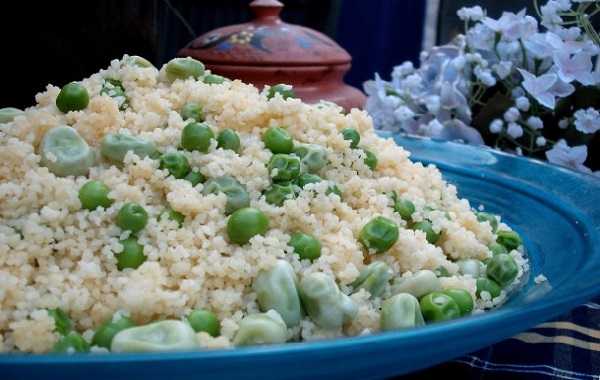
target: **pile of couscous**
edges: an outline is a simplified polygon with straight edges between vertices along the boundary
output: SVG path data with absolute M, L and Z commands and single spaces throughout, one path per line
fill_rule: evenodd
M 0 351 L 44 352 L 161 351 L 303 341 L 417 327 L 481 312 L 502 302 L 527 269 L 519 236 L 494 215 L 474 210 L 441 175 L 435 167 L 411 162 L 405 149 L 375 135 L 369 115 L 356 109 L 346 113 L 333 103 L 303 104 L 289 86 L 279 85 L 263 90 L 207 72 L 201 63 L 190 58 L 174 59 L 159 70 L 141 57 L 127 56 L 88 78 L 61 88 L 51 85 L 36 97 L 36 105 L 25 110 L 0 109 Z

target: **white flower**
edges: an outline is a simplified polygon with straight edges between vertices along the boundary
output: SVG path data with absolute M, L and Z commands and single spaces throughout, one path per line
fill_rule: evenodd
M 540 147 L 545 146 L 547 142 L 546 139 L 542 136 L 538 136 L 535 141 L 536 145 Z
M 439 112 L 440 108 L 440 96 L 436 95 L 429 95 L 423 99 L 425 105 L 428 111 L 433 114 L 437 114 Z
M 476 66 L 474 70 L 474 73 L 477 78 L 487 87 L 491 87 L 495 85 L 496 84 L 496 80 L 489 69 L 482 69 L 481 66 Z
M 552 56 L 556 49 L 548 40 L 548 36 L 553 34 L 549 32 L 545 33 L 537 33 L 531 36 L 522 41 L 529 55 L 534 58 L 541 59 L 547 58 Z
M 524 79 L 522 85 L 529 94 L 533 97 L 541 104 L 550 109 L 554 109 L 556 101 L 556 97 L 565 97 L 574 92 L 574 86 L 559 80 L 557 75 L 553 73 L 548 73 L 537 77 L 527 71 L 520 69 L 518 69 Z
M 427 124 L 421 128 L 421 131 L 424 135 L 434 137 L 438 137 L 442 131 L 444 127 L 437 119 L 433 119 Z
M 568 118 L 564 118 L 560 120 L 558 124 L 559 128 L 564 129 L 566 129 L 569 125 L 569 120 Z
M 495 40 L 495 32 L 486 26 L 478 22 L 475 26 L 471 28 L 467 31 L 466 36 L 467 45 L 473 50 L 491 51 L 493 49 Z
M 412 62 L 411 61 L 407 61 L 399 65 L 394 67 L 392 73 L 392 78 L 396 78 L 400 79 L 408 75 L 413 73 L 415 70 Z
M 537 20 L 530 16 L 525 15 L 525 8 L 516 14 L 509 12 L 504 12 L 498 20 L 496 20 L 486 17 L 482 20 L 482 23 L 494 31 L 502 34 L 502 37 L 510 41 L 514 41 L 528 36 L 537 32 Z
M 527 125 L 533 129 L 536 130 L 542 129 L 544 127 L 543 122 L 539 117 L 535 116 L 530 116 L 527 120 Z
M 530 107 L 530 103 L 528 98 L 526 97 L 522 96 L 516 99 L 516 105 L 519 110 L 527 112 L 528 111 Z
M 517 147 L 516 146 L 515 151 L 518 156 L 522 156 L 523 154 L 522 149 L 521 147 Z
M 527 95 L 522 87 L 515 87 L 511 92 L 511 95 L 514 99 Z
M 490 123 L 489 127 L 489 131 L 494 134 L 497 134 L 501 132 L 503 128 L 503 121 L 500 119 L 495 119 Z
M 565 140 L 561 139 L 556 143 L 552 149 L 548 150 L 545 154 L 549 162 L 576 170 L 588 173 L 592 171 L 583 164 L 587 157 L 587 146 L 583 145 L 572 147 L 568 146 Z
M 557 73 L 562 81 L 569 83 L 575 80 L 579 81 L 582 85 L 591 85 L 595 83 L 595 79 L 592 73 L 593 68 L 592 57 L 589 53 L 581 52 L 574 54 L 571 58 L 570 54 L 559 51 L 554 53 L 554 59 L 557 70 Z
M 477 21 L 481 20 L 485 15 L 483 9 L 479 6 L 476 6 L 472 7 L 464 7 L 458 10 L 457 13 L 458 17 L 462 20 L 466 20 Z
M 503 116 L 504 120 L 510 123 L 510 122 L 514 122 L 518 120 L 520 116 L 520 113 L 518 109 L 514 107 L 510 107 L 504 114 Z
M 600 112 L 590 107 L 586 110 L 581 109 L 575 112 L 575 121 L 574 123 L 577 130 L 583 133 L 592 134 L 600 130 Z
M 403 105 L 394 110 L 394 115 L 398 121 L 402 122 L 413 118 L 415 116 L 414 112 L 408 107 Z
M 519 138 L 523 136 L 523 131 L 522 127 L 519 124 L 512 122 L 508 124 L 507 131 L 506 131 L 508 135 L 515 139 Z
M 511 61 L 500 61 L 499 63 L 495 64 L 492 66 L 492 70 L 497 74 L 499 78 L 503 80 L 504 79 L 510 74 L 512 70 L 513 64 Z
M 563 11 L 565 10 L 563 5 L 559 4 L 559 2 L 551 0 L 540 8 L 542 16 L 542 25 L 546 26 L 547 28 L 552 30 L 553 28 L 562 24 L 563 20 L 558 14 L 559 11 Z

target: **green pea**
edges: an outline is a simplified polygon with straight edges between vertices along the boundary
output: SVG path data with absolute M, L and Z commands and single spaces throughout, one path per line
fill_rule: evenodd
M 283 84 L 277 84 L 275 85 L 270 87 L 267 93 L 267 99 L 272 99 L 275 95 L 276 94 L 280 94 L 284 100 L 290 98 L 295 98 L 296 96 L 291 85 Z
M 154 67 L 152 63 L 146 59 L 142 57 L 138 56 L 129 56 L 127 61 L 127 65 L 128 64 L 136 66 L 143 68 L 147 68 Z
M 130 202 L 124 204 L 119 211 L 116 218 L 116 223 L 121 229 L 125 230 L 129 230 L 135 233 L 143 229 L 146 225 L 148 221 L 148 215 L 144 208 L 136 203 Z
M 350 141 L 350 148 L 355 149 L 353 148 L 357 148 L 360 141 L 360 135 L 358 131 L 356 129 L 352 128 L 346 128 L 341 131 L 344 139 Z
M 257 235 L 264 235 L 269 227 L 269 221 L 266 215 L 257 209 L 248 207 L 237 210 L 230 216 L 227 225 L 227 231 L 229 239 L 231 242 L 241 245 L 246 244 L 251 238 Z
M 514 280 L 518 274 L 518 266 L 513 257 L 507 254 L 499 254 L 494 256 L 493 256 L 487 264 L 486 275 L 497 282 L 501 287 L 505 287 L 514 281 Z
M 268 344 L 285 343 L 287 339 L 287 331 L 285 323 L 279 314 L 274 310 L 269 310 L 268 312 L 249 315 L 241 320 L 239 324 L 239 328 L 233 340 L 234 345 L 239 346 L 249 345 Z
M 476 279 L 476 293 L 478 297 L 481 297 L 481 292 L 488 292 L 491 296 L 491 298 L 495 298 L 499 296 L 501 292 L 501 287 L 495 281 L 485 277 Z
M 498 220 L 496 216 L 492 214 L 484 212 L 477 212 L 476 214 L 478 222 L 488 222 L 490 225 L 494 234 L 497 230 L 498 224 Z
M 497 231 L 497 242 L 503 246 L 509 251 L 511 251 L 518 248 L 522 243 L 521 237 L 514 231 L 503 231 Z
M 311 184 L 318 183 L 322 181 L 321 177 L 317 175 L 312 174 L 308 173 L 302 173 L 296 180 L 296 182 L 300 188 L 304 188 L 306 185 Z
M 226 214 L 230 214 L 239 209 L 247 207 L 250 205 L 250 198 L 245 186 L 238 182 L 235 178 L 228 176 L 221 176 L 221 177 L 210 179 L 205 183 L 203 190 L 203 194 L 217 194 L 222 192 L 226 195 L 227 199 L 225 210 Z
M 113 322 L 113 318 L 107 321 L 97 329 L 93 336 L 92 341 L 92 345 L 106 348 L 110 350 L 112 341 L 115 335 L 121 331 L 135 326 L 135 324 L 132 320 L 125 316 L 121 316 L 118 320 L 114 321 Z
M 461 313 L 459 306 L 452 297 L 440 292 L 432 292 L 420 299 L 420 305 L 424 318 L 428 322 L 437 322 L 446 321 L 460 317 Z
M 9 123 L 13 121 L 17 116 L 21 116 L 25 113 L 21 110 L 16 108 L 11 107 L 7 107 L 5 108 L 0 108 L 0 124 Z
M 192 102 L 187 102 L 189 103 L 185 103 L 180 112 L 180 114 L 183 120 L 192 120 L 196 122 L 200 122 L 204 121 L 204 115 L 203 110 L 200 104 Z
M 203 82 L 207 84 L 222 84 L 225 80 L 226 79 L 222 76 L 214 74 L 208 74 L 203 77 Z
M 279 127 L 271 127 L 265 131 L 262 138 L 265 145 L 271 152 L 275 154 L 280 153 L 291 153 L 294 148 L 294 143 L 292 137 L 286 129 Z
M 345 294 L 340 291 L 337 285 L 332 277 L 320 272 L 316 272 L 305 276 L 300 283 L 300 294 L 302 301 L 307 313 L 314 323 L 323 328 L 328 329 L 337 329 L 341 328 L 343 324 L 350 321 L 356 316 L 358 309 L 352 300 Z
M 87 175 L 90 167 L 95 163 L 95 156 L 93 151 L 88 145 L 86 141 L 79 135 L 75 129 L 67 126 L 60 126 L 51 129 L 45 133 L 40 145 L 41 165 L 46 167 L 54 174 L 62 177 L 72 175 L 74 176 Z
M 443 291 L 443 293 L 450 297 L 455 301 L 458 306 L 460 310 L 460 316 L 464 316 L 470 314 L 474 307 L 474 302 L 472 297 L 470 293 L 463 289 L 448 289 Z
M 168 170 L 170 174 L 177 179 L 181 179 L 186 177 L 190 172 L 191 169 L 188 161 L 186 157 L 183 153 L 179 152 L 169 152 L 161 155 L 160 160 L 160 169 L 164 169 Z
M 407 293 L 419 298 L 430 293 L 440 291 L 442 290 L 441 283 L 439 279 L 432 270 L 420 270 L 408 276 L 402 277 L 395 279 L 391 289 L 393 294 L 403 293 Z
M 170 61 L 166 64 L 165 71 L 166 77 L 168 81 L 172 82 L 178 79 L 183 80 L 191 77 L 195 79 L 199 79 L 204 73 L 204 66 L 201 62 L 189 57 L 184 58 L 175 58 Z
M 313 261 L 320 257 L 321 253 L 321 244 L 319 240 L 312 236 L 308 234 L 298 232 L 293 234 L 290 240 L 289 245 L 294 248 L 294 252 L 298 255 L 301 260 L 306 259 Z
M 439 266 L 434 270 L 434 274 L 439 278 L 444 277 L 451 277 L 451 275 L 447 268 L 443 266 Z
M 459 273 L 463 275 L 469 275 L 474 278 L 477 278 L 483 275 L 485 271 L 485 266 L 481 261 L 473 259 L 464 259 L 456 262 L 459 268 Z
M 120 241 L 120 243 L 123 247 L 123 251 L 116 255 L 117 261 L 117 269 L 122 270 L 129 268 L 136 269 L 146 261 L 146 257 L 144 254 L 144 249 L 143 245 L 139 244 L 135 238 L 131 237 Z
M 257 276 L 253 284 L 253 289 L 256 293 L 258 303 L 262 311 L 274 310 L 278 312 L 289 328 L 298 325 L 302 318 L 302 309 L 297 287 L 297 277 L 292 267 L 287 261 L 279 259 L 273 267 L 267 270 L 262 270 Z
M 508 252 L 508 250 L 502 245 L 498 243 L 494 242 L 489 245 L 488 248 L 492 253 L 493 256 L 500 254 L 507 254 Z
M 198 345 L 196 341 L 195 333 L 191 326 L 185 322 L 177 320 L 164 320 L 142 326 L 123 329 L 113 337 L 111 345 L 111 351 L 116 352 L 152 352 L 175 351 L 196 349 Z
M 61 309 L 57 308 L 47 310 L 48 315 L 54 320 L 55 326 L 55 331 L 62 335 L 67 335 L 69 331 L 71 331 L 72 327 L 72 323 L 70 319 L 66 313 Z
M 363 148 L 364 154 L 365 152 L 364 162 L 370 169 L 374 171 L 376 169 L 378 162 L 377 156 L 371 151 Z
M 188 314 L 187 320 L 190 325 L 195 332 L 205 332 L 212 336 L 212 337 L 216 337 L 220 335 L 220 323 L 216 315 L 208 310 L 201 309 L 197 309 Z
M 288 183 L 286 184 L 272 184 L 271 187 L 266 190 L 264 194 L 265 195 L 265 199 L 268 203 L 279 207 L 283 205 L 284 201 L 290 199 L 294 199 L 296 192 L 293 184 Z
M 423 231 L 426 235 L 426 239 L 430 244 L 434 244 L 438 241 L 441 236 L 441 233 L 435 232 L 433 228 L 433 226 L 431 222 L 427 220 L 422 220 L 424 221 L 417 222 L 413 225 L 413 229 Z
M 99 181 L 95 180 L 91 180 L 86 183 L 80 188 L 78 196 L 82 205 L 82 208 L 92 211 L 99 207 L 108 208 L 113 202 L 108 196 L 110 189 L 103 183 Z
M 181 145 L 185 150 L 192 151 L 196 150 L 204 153 L 208 152 L 211 142 L 215 137 L 213 132 L 209 126 L 205 123 L 192 122 L 186 125 L 182 131 L 181 140 Z
M 394 274 L 391 268 L 385 262 L 374 261 L 363 269 L 356 280 L 351 285 L 355 290 L 364 289 L 370 293 L 371 297 L 379 297 L 384 291 L 387 284 Z
M 64 113 L 71 111 L 77 111 L 85 109 L 89 103 L 89 95 L 87 90 L 84 86 L 80 84 L 75 82 L 71 82 L 63 87 L 59 93 L 56 99 L 56 105 L 59 110 Z
M 217 147 L 222 149 L 231 150 L 237 153 L 239 153 L 241 145 L 240 144 L 240 139 L 238 135 L 234 130 L 230 129 L 224 129 L 218 134 L 217 141 Z
M 102 88 L 100 92 L 101 95 L 106 95 L 112 98 L 116 101 L 119 106 L 119 109 L 124 110 L 128 105 L 128 103 L 125 91 L 121 81 L 116 79 L 108 78 L 104 80 Z
M 294 155 L 298 156 L 301 160 L 302 170 L 309 173 L 316 173 L 326 166 L 328 162 L 327 157 L 327 152 L 324 147 L 314 144 L 302 144 L 294 146 Z
M 362 229 L 359 236 L 359 241 L 369 250 L 373 250 L 377 253 L 381 253 L 387 251 L 395 244 L 399 237 L 399 229 L 395 222 L 382 216 L 377 216 L 367 223 Z
M 381 307 L 380 322 L 381 329 L 384 331 L 413 328 L 425 325 L 425 322 L 420 308 L 419 301 L 412 295 L 406 293 L 402 293 L 393 296 L 383 302 Z
M 398 213 L 402 218 L 402 219 L 406 221 L 410 221 L 414 212 L 415 212 L 415 205 L 410 200 L 406 199 L 398 199 L 394 204 L 394 211 Z
M 204 175 L 198 171 L 191 171 L 183 178 L 192 184 L 192 186 L 196 186 L 197 184 L 202 183 L 206 181 L 206 179 Z
M 168 219 L 176 222 L 178 226 L 178 227 L 182 227 L 185 217 L 183 214 L 170 208 L 168 208 L 164 213 L 164 214 Z
M 291 181 L 297 178 L 300 173 L 300 161 L 298 157 L 286 154 L 276 154 L 271 157 L 268 166 L 268 170 L 271 176 L 274 181 Z
M 101 142 L 100 149 L 102 156 L 113 162 L 119 163 L 123 162 L 127 152 L 131 151 L 141 158 L 155 155 L 157 150 L 153 142 L 140 137 L 124 134 L 115 134 L 109 133 L 104 136 Z
M 342 198 L 342 192 L 340 188 L 339 188 L 336 184 L 330 185 L 326 191 L 326 195 L 334 194 L 340 197 L 341 200 Z
M 84 353 L 89 352 L 90 348 L 89 344 L 85 340 L 81 335 L 71 330 L 67 335 L 62 336 L 59 341 L 56 342 L 51 352 L 58 353 L 74 353 L 72 352 Z

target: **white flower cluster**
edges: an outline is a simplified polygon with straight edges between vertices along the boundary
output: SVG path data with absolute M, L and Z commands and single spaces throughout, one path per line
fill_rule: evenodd
M 571 129 L 582 135 L 594 134 L 600 130 L 600 115 L 597 109 L 591 108 L 575 110 L 572 116 L 553 121 L 560 100 L 569 97 L 580 87 L 591 86 L 600 87 L 600 42 L 595 39 L 598 35 L 591 27 L 587 19 L 600 11 L 600 1 L 550 0 L 538 10 L 544 31 L 540 29 L 537 19 L 525 14 L 525 9 L 517 13 L 505 12 L 497 19 L 489 18 L 481 7 L 462 8 L 457 15 L 467 26 L 465 35 L 460 35 L 449 45 L 435 47 L 421 54 L 419 67 L 415 68 L 410 61 L 394 68 L 390 81 L 383 80 L 376 74 L 374 80 L 365 82 L 364 88 L 368 96 L 366 108 L 373 118 L 376 128 L 449 140 L 460 140 L 473 144 L 484 144 L 484 137 L 490 145 L 532 155 L 544 153 L 550 162 L 587 172 L 592 171 L 584 165 L 587 157 L 587 147 L 583 145 L 570 147 L 564 139 L 552 140 L 543 134 L 546 128 Z M 494 99 L 494 93 L 502 94 L 509 104 L 484 128 L 475 129 L 473 120 L 489 99 Z

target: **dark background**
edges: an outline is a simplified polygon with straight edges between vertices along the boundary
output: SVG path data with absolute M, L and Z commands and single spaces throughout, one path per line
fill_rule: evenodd
M 113 0 L 63 1 L 40 1 L 23 0 L 4 3 L 0 19 L 0 37 L 3 49 L 1 64 L 6 77 L 0 92 L 0 106 L 28 107 L 34 103 L 34 95 L 50 83 L 60 86 L 73 80 L 78 80 L 108 66 L 111 59 L 120 58 L 124 53 L 144 56 L 159 67 L 195 37 L 217 27 L 247 21 L 252 17 L 247 6 L 249 0 Z M 322 31 L 333 38 L 353 55 L 353 67 L 346 77 L 347 82 L 362 89 L 362 83 L 377 72 L 387 78 L 393 66 L 407 60 L 417 61 L 421 48 L 425 6 L 425 0 L 287 0 L 281 17 L 288 22 L 300 24 Z M 478 1 L 442 0 L 440 10 L 440 41 L 446 41 L 461 29 L 455 13 L 460 6 Z M 527 0 L 515 0 L 499 2 L 490 1 L 492 8 L 518 9 Z

